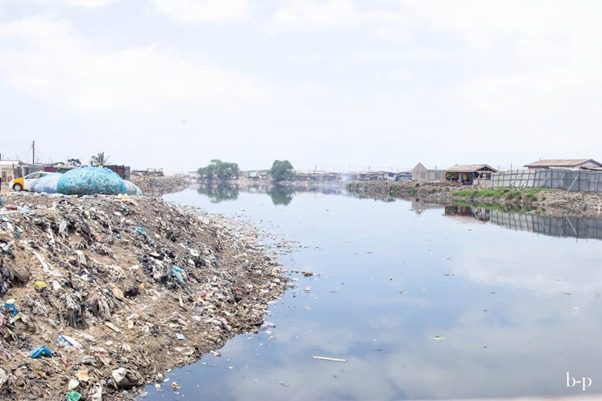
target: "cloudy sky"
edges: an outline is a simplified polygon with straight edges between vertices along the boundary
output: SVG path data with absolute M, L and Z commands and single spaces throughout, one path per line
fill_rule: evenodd
M 29 141 L 36 139 L 40 161 L 59 161 L 71 156 L 86 159 L 96 151 L 106 151 L 113 161 L 140 167 L 164 167 L 171 171 L 192 170 L 214 158 L 239 162 L 242 168 L 264 168 L 277 158 L 289 158 L 296 167 L 332 169 L 407 168 L 419 161 L 439 168 L 458 162 L 485 162 L 505 168 L 548 157 L 602 157 L 600 128 L 602 104 L 602 3 L 596 0 L 559 1 L 523 0 L 128 0 L 0 0 L 0 152 L 5 157 L 27 157 Z

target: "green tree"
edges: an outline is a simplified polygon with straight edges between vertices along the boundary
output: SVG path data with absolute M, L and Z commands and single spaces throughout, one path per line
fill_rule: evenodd
M 90 162 L 91 165 L 96 167 L 103 166 L 108 162 L 109 158 L 109 156 L 105 156 L 105 152 L 100 152 L 95 155 L 92 156 Z
M 198 173 L 201 180 L 210 181 L 221 181 L 233 179 L 237 178 L 239 174 L 239 168 L 237 163 L 223 162 L 217 159 L 213 159 L 210 164 L 204 167 L 198 169 Z
M 287 160 L 282 161 L 278 160 L 275 160 L 270 170 L 270 175 L 274 181 L 289 181 L 293 179 L 294 173 L 294 169 L 291 163 Z

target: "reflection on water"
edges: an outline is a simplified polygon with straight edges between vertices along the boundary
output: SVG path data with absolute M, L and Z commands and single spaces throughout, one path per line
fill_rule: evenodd
M 597 239 L 602 240 L 602 219 L 586 218 L 567 216 L 557 217 L 515 212 L 509 212 L 498 210 L 492 210 L 478 207 L 458 206 L 445 206 L 445 216 L 463 219 L 470 221 L 471 219 L 483 222 L 488 222 L 513 230 L 526 231 L 556 237 L 571 237 L 581 239 Z
M 239 194 L 239 190 L 237 186 L 233 185 L 226 184 L 220 183 L 212 183 L 208 184 L 202 185 L 197 189 L 198 194 L 205 195 L 214 203 L 219 203 L 223 201 L 229 200 L 233 200 L 237 199 Z
M 566 373 L 591 377 L 594 383 L 588 394 L 602 393 L 602 373 L 598 367 L 602 358 L 602 276 L 600 272 L 602 241 L 577 241 L 538 233 L 570 234 L 572 225 L 580 238 L 594 238 L 598 226 L 572 220 L 565 226 L 551 219 L 535 220 L 529 215 L 514 215 L 486 209 L 431 209 L 427 205 L 403 201 L 383 202 L 297 191 L 286 207 L 274 204 L 267 195 L 240 191 L 236 201 L 216 204 L 193 189 L 165 197 L 175 202 L 203 207 L 209 211 L 245 218 L 285 238 L 302 244 L 291 254 L 281 256 L 281 260 L 290 270 L 313 271 L 316 276 L 291 275 L 298 285 L 270 308 L 269 324 L 258 333 L 234 337 L 221 351 L 221 357 L 208 355 L 198 363 L 172 372 L 169 377 L 183 386 L 175 395 L 167 382 L 159 392 L 149 385 L 148 396 L 140 400 L 388 400 L 577 395 L 582 391 L 566 387 Z M 313 360 L 314 355 L 347 359 L 344 363 Z

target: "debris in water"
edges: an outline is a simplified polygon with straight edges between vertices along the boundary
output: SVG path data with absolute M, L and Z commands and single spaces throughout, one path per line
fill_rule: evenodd
M 334 362 L 339 362 L 344 363 L 348 361 L 345 359 L 331 357 L 319 356 L 313 356 L 312 359 L 317 360 L 329 361 Z

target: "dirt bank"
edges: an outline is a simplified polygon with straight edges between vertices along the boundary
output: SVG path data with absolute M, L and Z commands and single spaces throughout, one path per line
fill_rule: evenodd
M 82 394 L 82 400 L 119 400 L 132 398 L 136 391 L 123 391 L 159 379 L 167 369 L 193 362 L 204 353 L 217 348 L 237 333 L 256 330 L 262 323 L 269 301 L 281 296 L 286 284 L 283 269 L 256 244 L 256 233 L 218 217 L 195 214 L 151 197 L 104 196 L 72 197 L 12 193 L 4 196 L 5 207 L 0 211 L 0 400 L 63 400 L 70 391 Z M 34 360 L 31 353 L 42 346 L 43 356 Z
M 587 217 L 602 217 L 602 194 L 593 193 L 570 192 L 554 189 L 536 189 L 532 188 L 518 189 L 503 188 L 493 189 L 476 189 L 470 187 L 440 183 L 419 185 L 414 182 L 351 182 L 347 187 L 348 191 L 359 196 L 387 199 L 395 198 L 410 199 L 419 199 L 426 202 L 444 204 L 463 202 L 480 206 L 500 207 L 506 209 L 525 209 L 537 213 L 551 215 L 569 215 Z
M 192 184 L 188 176 L 180 175 L 175 175 L 160 177 L 150 177 L 138 175 L 132 175 L 130 179 L 131 181 L 140 187 L 144 194 L 151 196 L 160 196 L 166 194 L 180 191 L 185 189 Z

